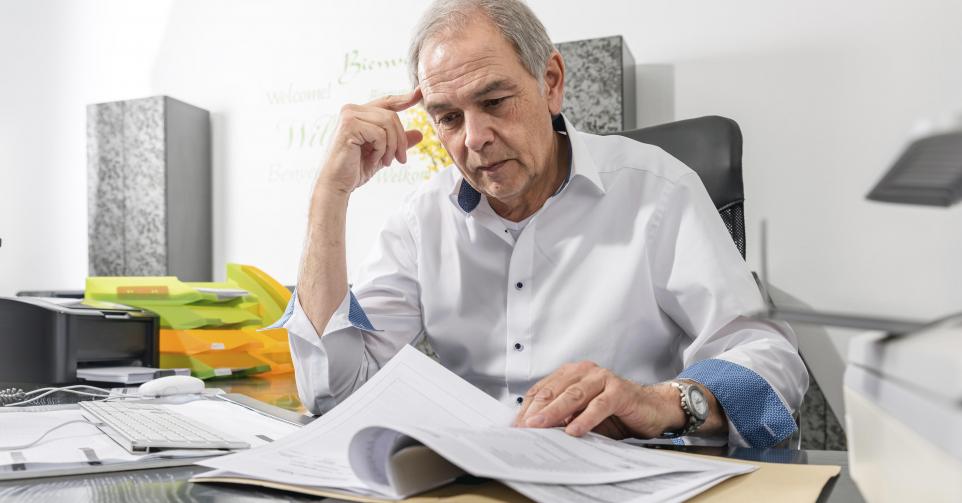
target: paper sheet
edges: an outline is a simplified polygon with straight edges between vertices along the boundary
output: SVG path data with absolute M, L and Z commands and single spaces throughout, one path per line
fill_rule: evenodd
M 389 432 L 399 432 L 416 439 L 472 475 L 507 481 L 531 482 L 541 484 L 604 484 L 634 480 L 679 472 L 710 472 L 716 475 L 730 475 L 751 471 L 752 467 L 713 461 L 667 455 L 662 452 L 622 443 L 596 434 L 590 434 L 582 438 L 572 437 L 559 428 L 549 429 L 530 429 L 497 427 L 481 428 L 428 428 L 410 425 L 389 426 L 364 429 L 352 443 L 352 454 L 358 451 L 358 444 L 366 446 L 362 452 L 375 456 L 388 450 L 365 438 Z M 377 461 L 352 455 L 352 466 L 359 475 L 366 465 L 373 465 Z M 387 441 L 393 440 L 389 433 Z
M 238 405 L 221 400 L 212 399 L 210 400 L 199 400 L 177 405 L 165 405 L 164 407 L 215 429 L 224 434 L 249 443 L 252 448 L 266 444 L 283 438 L 301 429 L 301 428 L 284 421 L 272 418 Z
M 385 464 L 403 436 L 413 437 L 472 474 L 502 479 L 560 483 L 596 484 L 594 492 L 627 491 L 644 496 L 643 489 L 661 500 L 706 488 L 710 483 L 754 468 L 713 461 L 679 458 L 594 435 L 585 440 L 573 438 L 558 429 L 533 430 L 508 428 L 515 412 L 412 348 L 407 346 L 361 388 L 327 414 L 287 439 L 259 448 L 197 463 L 219 470 L 195 477 L 237 476 L 313 489 L 330 488 L 369 495 L 372 489 L 388 498 L 400 498 L 389 483 Z M 564 486 L 522 487 L 541 501 L 557 501 L 557 491 L 564 491 Z M 707 475 L 701 478 L 663 480 L 665 487 L 656 487 L 656 476 L 682 471 Z M 599 484 L 614 481 L 634 480 L 649 475 L 644 488 L 637 484 L 619 488 Z
M 348 458 L 349 443 L 356 432 L 368 426 L 383 423 L 386 418 L 405 424 L 429 423 L 433 426 L 479 428 L 495 425 L 508 426 L 513 418 L 513 411 L 411 347 L 406 346 L 361 388 L 332 410 L 305 427 L 297 434 L 262 448 L 203 461 L 198 464 L 248 476 L 294 485 L 369 490 L 350 468 Z
M 30 448 L 19 450 L 0 450 L 0 466 L 41 463 L 88 463 L 90 458 L 84 449 L 91 449 L 99 460 L 133 461 L 139 459 L 138 455 L 130 454 L 92 424 L 70 424 L 51 433 L 40 443 Z M 24 444 L 35 440 L 48 430 L 60 424 L 73 420 L 82 420 L 83 416 L 79 409 L 43 412 L 11 412 L 0 414 L 0 447 Z

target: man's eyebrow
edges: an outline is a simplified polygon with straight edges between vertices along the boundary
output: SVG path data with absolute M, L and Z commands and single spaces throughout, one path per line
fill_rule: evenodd
M 513 89 L 516 87 L 507 80 L 499 79 L 488 84 L 480 90 L 472 94 L 473 100 L 478 100 L 491 93 L 497 91 Z
M 446 110 L 451 108 L 450 104 L 446 102 L 437 102 L 430 104 L 425 104 L 425 110 L 432 116 L 441 111 Z
M 500 79 L 491 82 L 478 91 L 472 93 L 472 99 L 475 101 L 479 100 L 491 93 L 498 91 L 516 89 L 515 85 L 507 80 Z M 453 108 L 451 104 L 447 102 L 436 102 L 425 106 L 425 109 L 429 114 L 434 115 L 439 112 Z

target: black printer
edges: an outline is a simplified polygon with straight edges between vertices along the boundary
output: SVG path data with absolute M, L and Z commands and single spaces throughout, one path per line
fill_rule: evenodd
M 85 305 L 79 298 L 0 297 L 0 382 L 31 383 L 68 383 L 77 381 L 77 368 L 100 366 L 141 366 L 156 367 L 159 362 L 159 319 L 149 312 L 123 306 L 96 308 Z

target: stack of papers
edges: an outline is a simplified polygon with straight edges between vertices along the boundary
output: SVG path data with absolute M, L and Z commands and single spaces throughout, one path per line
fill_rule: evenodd
M 197 463 L 217 470 L 194 477 L 194 481 L 232 482 L 281 488 L 310 494 L 352 498 L 401 499 L 445 484 L 464 474 L 496 479 L 537 502 L 570 501 L 675 501 L 693 496 L 733 476 L 753 471 L 755 466 L 673 454 L 634 446 L 589 433 L 585 438 L 573 438 L 559 429 L 520 429 L 508 427 L 517 410 L 505 406 L 411 347 L 406 347 L 361 388 L 334 409 L 291 436 L 262 447 Z

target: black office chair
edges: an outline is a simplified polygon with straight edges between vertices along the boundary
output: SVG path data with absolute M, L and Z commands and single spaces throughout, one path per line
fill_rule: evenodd
M 737 248 L 744 258 L 746 250 L 744 215 L 744 193 L 742 177 L 742 135 L 738 124 L 733 120 L 718 116 L 705 116 L 639 129 L 614 133 L 645 143 L 659 146 L 697 172 L 727 227 Z
M 615 133 L 641 142 L 658 146 L 684 163 L 698 173 L 712 200 L 719 212 L 739 252 L 745 257 L 746 243 L 744 217 L 744 192 L 742 176 L 742 136 L 739 126 L 734 120 L 717 116 L 705 116 L 639 129 Z M 798 448 L 800 444 L 801 428 L 800 424 L 798 431 L 779 446 Z M 811 387 L 805 401 L 814 393 L 825 400 L 820 391 Z M 798 415 L 795 422 L 800 423 Z

